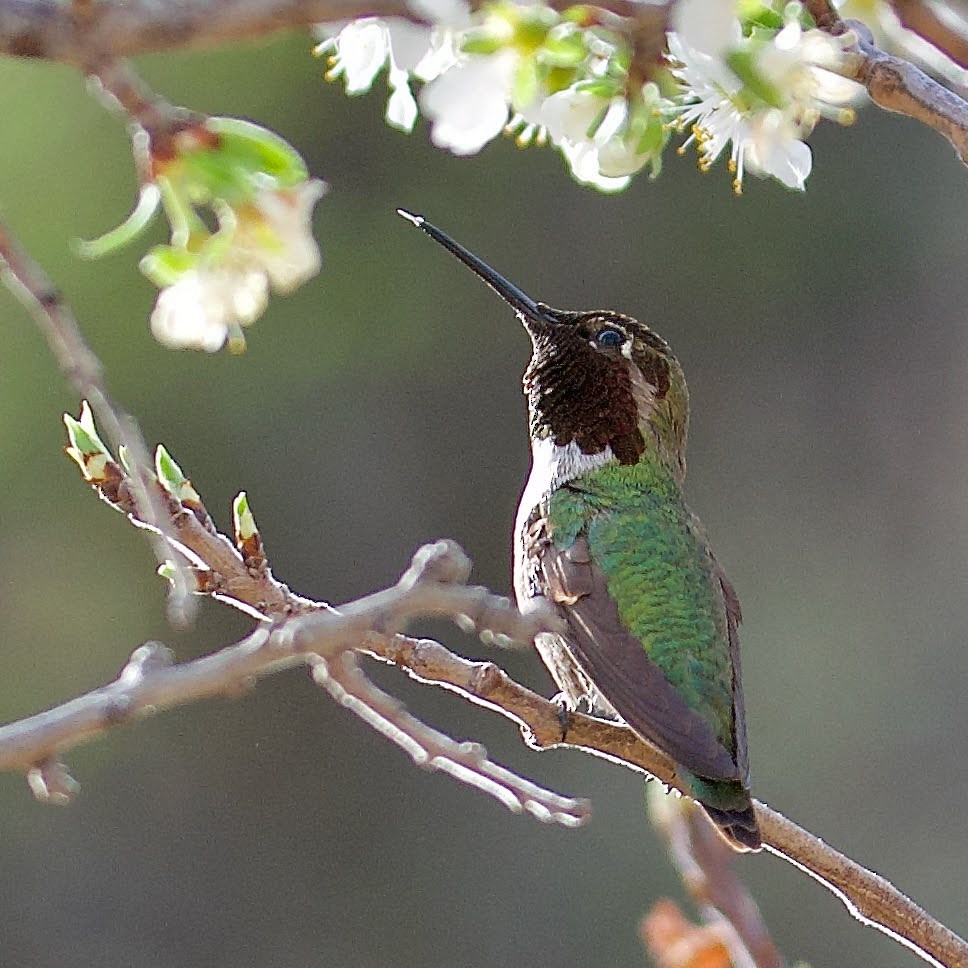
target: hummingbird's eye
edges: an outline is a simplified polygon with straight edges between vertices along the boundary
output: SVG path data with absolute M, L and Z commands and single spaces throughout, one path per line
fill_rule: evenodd
M 622 346 L 626 341 L 626 337 L 621 331 L 611 328 L 604 328 L 596 335 L 596 341 L 599 346 L 609 348 L 616 348 Z

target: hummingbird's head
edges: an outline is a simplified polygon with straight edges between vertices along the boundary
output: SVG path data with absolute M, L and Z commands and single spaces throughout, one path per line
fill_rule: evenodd
M 475 272 L 513 308 L 531 337 L 533 353 L 523 381 L 529 401 L 531 438 L 550 438 L 561 448 L 574 443 L 584 455 L 597 455 L 609 449 L 620 463 L 633 464 L 648 450 L 659 454 L 680 477 L 683 473 L 689 408 L 687 388 L 681 366 L 666 342 L 646 325 L 625 314 L 601 310 L 576 312 L 555 309 L 532 299 L 458 243 L 419 216 L 398 209 L 399 214 L 416 224 Z
M 681 366 L 666 342 L 646 325 L 625 314 L 605 310 L 563 311 L 535 302 L 535 313 L 515 307 L 531 338 L 533 353 L 523 383 L 529 402 L 531 435 L 535 437 L 552 437 L 559 447 L 574 442 L 584 454 L 597 454 L 609 447 L 619 463 L 635 464 L 646 450 L 657 451 L 682 473 L 688 421 L 688 392 Z

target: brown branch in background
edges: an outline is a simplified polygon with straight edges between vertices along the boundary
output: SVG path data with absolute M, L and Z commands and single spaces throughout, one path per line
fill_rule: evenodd
M 856 49 L 861 56 L 855 59 L 853 78 L 864 85 L 872 101 L 884 109 L 910 117 L 930 127 L 949 140 L 964 164 L 968 165 L 968 102 L 907 61 L 882 51 L 874 44 L 869 30 L 857 21 L 849 21 L 849 26 L 857 36 Z
M 169 50 L 203 47 L 268 36 L 283 30 L 373 15 L 418 19 L 405 0 L 193 0 L 189 2 L 158 2 L 154 0 L 99 0 L 96 18 L 78 21 L 60 0 L 0 0 L 0 54 L 52 60 L 71 64 L 85 71 L 100 61 Z
M 756 968 L 785 968 L 785 961 L 773 941 L 755 902 L 735 872 L 736 853 L 728 847 L 709 822 L 702 810 L 691 800 L 666 794 L 653 783 L 648 791 L 649 812 L 653 823 L 666 838 L 674 865 L 690 895 L 699 906 L 706 924 L 714 929 L 711 944 L 720 939 L 731 952 L 729 964 L 752 966 Z M 657 917 L 658 924 L 668 923 Z
M 112 444 L 127 451 L 130 465 L 137 470 L 130 482 L 141 512 L 139 516 L 151 533 L 150 541 L 156 558 L 160 564 L 171 558 L 169 515 L 156 495 L 148 450 L 136 421 L 113 404 L 105 385 L 101 363 L 84 338 L 71 311 L 54 285 L 43 270 L 21 247 L 5 224 L 0 221 L 0 273 L 5 284 L 31 314 L 45 338 L 60 368 L 78 394 L 89 402 Z M 192 606 L 187 574 L 184 568 L 177 567 L 169 601 L 170 619 L 177 625 L 185 625 L 189 619 Z
M 156 154 L 165 154 L 168 141 L 180 132 L 204 120 L 204 116 L 173 105 L 150 89 L 126 61 L 112 58 L 91 67 L 90 79 L 105 100 L 115 105 L 126 117 L 132 130 L 136 163 L 142 184 L 150 178 L 149 149 Z
M 191 4 L 150 0 L 102 0 L 93 7 L 97 15 L 76 16 L 70 7 L 53 0 L 0 0 L 0 54 L 47 59 L 71 64 L 85 71 L 98 70 L 106 63 L 137 54 L 207 46 L 266 36 L 281 30 L 371 15 L 422 19 L 404 0 L 195 0 Z M 804 4 L 821 28 L 836 34 L 853 27 L 859 39 L 847 75 L 864 85 L 874 103 L 887 110 L 912 117 L 942 134 L 954 145 L 964 163 L 968 164 L 968 103 L 906 61 L 878 49 L 863 24 L 842 21 L 830 0 L 804 0 Z M 602 0 L 593 6 L 623 18 L 624 29 L 644 63 L 636 63 L 634 70 L 646 77 L 655 65 L 655 25 L 663 23 L 668 5 L 655 7 L 645 15 L 629 0 Z M 958 33 L 950 29 L 941 37 L 939 28 L 934 31 L 957 61 L 965 53 L 955 42 Z M 915 7 L 928 12 L 927 5 L 917 1 L 902 5 L 910 18 Z
M 874 42 L 870 30 L 859 21 L 843 21 L 830 0 L 804 0 L 804 6 L 821 28 L 837 36 L 851 30 L 856 40 L 847 51 L 849 56 L 844 75 L 862 84 L 873 102 L 886 110 L 908 116 L 932 128 L 950 141 L 964 164 L 968 165 L 968 102 L 909 62 L 881 50 Z
M 935 5 L 924 0 L 887 0 L 902 26 L 916 34 L 939 50 L 962 68 L 968 69 L 968 26 L 962 22 L 959 27 L 955 22 L 954 15 L 951 20 L 941 17 Z

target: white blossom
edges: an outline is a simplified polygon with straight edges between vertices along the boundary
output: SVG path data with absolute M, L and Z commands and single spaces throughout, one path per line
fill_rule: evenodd
M 174 283 L 160 291 L 150 319 L 150 329 L 158 341 L 171 348 L 188 348 L 214 352 L 223 347 L 231 329 L 250 324 L 264 311 L 268 298 L 268 280 L 266 273 L 244 265 L 223 265 L 189 270 Z
M 464 0 L 421 0 L 418 12 L 433 24 L 449 25 L 445 28 L 415 24 L 401 18 L 365 18 L 351 22 L 334 32 L 332 27 L 322 25 L 318 30 L 329 38 L 317 48 L 320 53 L 331 52 L 331 66 L 326 76 L 330 79 L 344 78 L 347 93 L 352 95 L 369 91 L 381 70 L 387 66 L 390 92 L 386 113 L 388 124 L 408 132 L 412 131 L 419 110 L 410 86 L 411 74 L 427 82 L 455 64 L 456 57 L 452 26 L 469 24 L 469 10 Z
M 314 207 L 326 190 L 325 183 L 317 179 L 310 179 L 291 189 L 264 190 L 256 194 L 248 206 L 238 212 L 238 223 L 231 243 L 234 259 L 247 261 L 254 270 L 266 274 L 274 290 L 281 293 L 291 292 L 317 274 L 321 264 L 320 252 L 312 232 L 312 215 Z
M 838 111 L 858 88 L 827 70 L 836 66 L 842 52 L 838 41 L 817 30 L 804 31 L 794 19 L 768 42 L 750 47 L 756 74 L 775 90 L 778 103 L 769 104 L 749 93 L 741 79 L 726 65 L 726 48 L 712 53 L 694 47 L 676 32 L 668 35 L 669 51 L 675 63 L 673 72 L 683 84 L 683 103 L 679 124 L 693 131 L 686 144 L 696 140 L 702 170 L 708 169 L 729 144 L 735 191 L 740 192 L 746 168 L 774 177 L 789 188 L 803 190 L 812 165 L 811 151 L 804 141 L 822 115 L 839 116 Z M 707 0 L 686 0 L 697 8 Z
M 435 145 L 449 150 L 456 155 L 474 154 L 503 130 L 508 121 L 513 76 L 517 58 L 509 51 L 488 56 L 473 55 L 445 72 L 423 88 L 419 104 L 432 123 L 431 139 Z
M 576 180 L 604 191 L 620 191 L 628 185 L 631 175 L 640 170 L 653 156 L 649 153 L 640 153 L 627 137 L 628 108 L 623 98 L 607 99 L 584 90 L 569 89 L 553 94 L 542 103 L 539 114 L 541 122 L 554 143 L 560 148 Z
M 207 249 L 203 249 L 197 263 L 160 291 L 150 319 L 150 329 L 160 343 L 172 348 L 193 348 L 215 353 L 228 341 L 230 349 L 244 347 L 240 329 L 258 319 L 267 307 L 270 287 L 281 294 L 290 292 L 318 273 L 322 259 L 310 227 L 313 208 L 326 189 L 324 183 L 313 178 L 289 189 L 264 189 L 232 213 L 232 224 L 223 227 Z
M 743 34 L 737 15 L 737 6 L 735 0 L 678 0 L 671 12 L 671 28 L 684 44 L 693 50 L 713 56 L 721 55 L 726 49 L 739 43 Z

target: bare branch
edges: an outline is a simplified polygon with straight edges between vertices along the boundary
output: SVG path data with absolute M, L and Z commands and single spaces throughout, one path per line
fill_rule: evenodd
M 178 537 L 198 567 L 199 593 L 211 595 L 250 613 L 272 616 L 301 615 L 304 622 L 324 621 L 334 614 L 346 630 L 342 647 L 365 653 L 398 667 L 419 682 L 443 687 L 516 723 L 526 744 L 537 750 L 568 747 L 596 755 L 644 774 L 679 790 L 683 786 L 672 760 L 621 724 L 568 712 L 563 736 L 561 707 L 518 684 L 494 663 L 470 661 L 429 640 L 412 639 L 398 634 L 390 615 L 375 606 L 371 598 L 329 612 L 312 613 L 329 607 L 297 597 L 273 578 L 267 564 L 250 570 L 230 541 L 216 531 L 200 500 L 191 511 L 172 497 L 168 503 Z M 753 801 L 766 848 L 816 878 L 843 902 L 853 916 L 909 946 L 928 962 L 948 966 L 968 964 L 968 944 L 929 915 L 884 879 L 855 863 L 760 801 Z M 506 601 L 478 588 L 470 597 L 463 585 L 469 565 L 463 557 L 432 557 L 428 564 L 419 554 L 400 584 L 417 583 L 425 568 L 432 568 L 436 583 L 432 601 L 423 602 L 424 614 L 464 615 L 465 624 L 500 632 L 517 614 Z M 109 475 L 111 487 L 95 485 L 105 500 L 134 518 L 135 510 L 126 496 L 122 469 L 115 464 Z M 390 738 L 401 723 L 381 695 L 371 695 L 369 722 Z M 361 690 L 354 688 L 352 668 L 337 677 L 336 697 L 344 702 L 342 693 L 362 700 Z M 527 638 L 527 628 L 514 627 L 512 638 Z M 334 679 L 331 662 L 322 682 L 323 686 Z M 0 768 L 3 768 L 3 733 L 0 729 Z M 284 627 L 291 630 L 300 628 L 295 620 Z
M 664 754 L 621 725 L 576 713 L 569 714 L 565 739 L 561 735 L 559 708 L 511 679 L 493 663 L 475 663 L 455 655 L 436 643 L 403 639 L 385 640 L 370 635 L 364 642 L 365 650 L 401 667 L 420 682 L 440 685 L 501 714 L 520 726 L 525 741 L 534 749 L 569 747 L 599 756 L 657 779 L 669 787 L 682 787 L 673 762 Z M 853 916 L 901 942 L 931 964 L 960 968 L 968 963 L 968 943 L 932 917 L 883 877 L 866 869 L 763 803 L 754 799 L 756 815 L 766 849 L 814 877 L 843 902 Z
M 5 284 L 31 314 L 45 338 L 60 368 L 80 396 L 88 400 L 108 438 L 116 448 L 126 448 L 131 466 L 137 470 L 130 484 L 141 510 L 139 517 L 150 531 L 153 552 L 160 563 L 172 557 L 169 517 L 152 484 L 154 479 L 147 448 L 136 421 L 113 403 L 107 391 L 100 362 L 85 340 L 70 309 L 57 289 L 40 266 L 23 250 L 5 224 L 0 221 L 0 273 Z M 179 567 L 175 574 L 169 604 L 170 618 L 178 625 L 187 624 L 192 606 L 187 573 Z
M 154 642 L 139 647 L 114 682 L 53 709 L 0 728 L 0 769 L 27 772 L 31 788 L 39 799 L 67 802 L 77 786 L 58 757 L 68 749 L 100 736 L 112 728 L 164 710 L 215 696 L 231 696 L 247 690 L 258 679 L 293 666 L 308 665 L 317 680 L 331 695 L 408 752 L 423 767 L 440 770 L 487 793 L 516 813 L 525 811 L 543 821 L 576 826 L 588 818 L 587 802 L 560 796 L 491 762 L 479 743 L 459 743 L 419 722 L 363 676 L 349 651 L 371 628 L 395 628 L 418 616 L 448 616 L 463 623 L 469 615 L 477 628 L 524 642 L 549 624 L 539 616 L 525 618 L 504 599 L 463 583 L 469 562 L 452 542 L 438 542 L 419 550 L 411 567 L 395 586 L 344 607 L 340 612 L 329 610 L 290 619 L 279 625 L 263 625 L 244 640 L 211 655 L 179 665 L 173 664 L 169 650 Z
M 0 0 L 0 54 L 47 59 L 71 64 L 86 71 L 103 59 L 114 59 L 152 52 L 209 46 L 265 36 L 319 22 L 330 22 L 372 15 L 395 16 L 418 19 L 404 0 L 171 0 L 162 4 L 152 0 L 104 0 L 96 5 L 97 17 L 79 20 L 72 15 L 70 7 L 53 0 Z
M 954 19 L 943 18 L 935 5 L 924 0 L 888 0 L 902 26 L 916 34 L 939 50 L 962 68 L 968 69 L 968 29 L 965 24 L 956 24 Z
M 853 78 L 863 84 L 874 103 L 887 110 L 905 115 L 921 122 L 943 135 L 953 146 L 964 164 L 968 165 L 968 102 L 907 61 L 880 50 L 874 43 L 869 30 L 856 20 L 847 23 L 857 36 L 856 50 L 862 55 L 855 59 Z
M 869 29 L 859 21 L 842 21 L 831 0 L 804 0 L 804 6 L 822 29 L 838 36 L 851 30 L 856 40 L 848 52 L 853 54 L 843 74 L 862 84 L 875 104 L 889 111 L 905 115 L 921 122 L 944 136 L 954 147 L 963 163 L 968 165 L 968 102 L 908 62 L 877 48 Z

